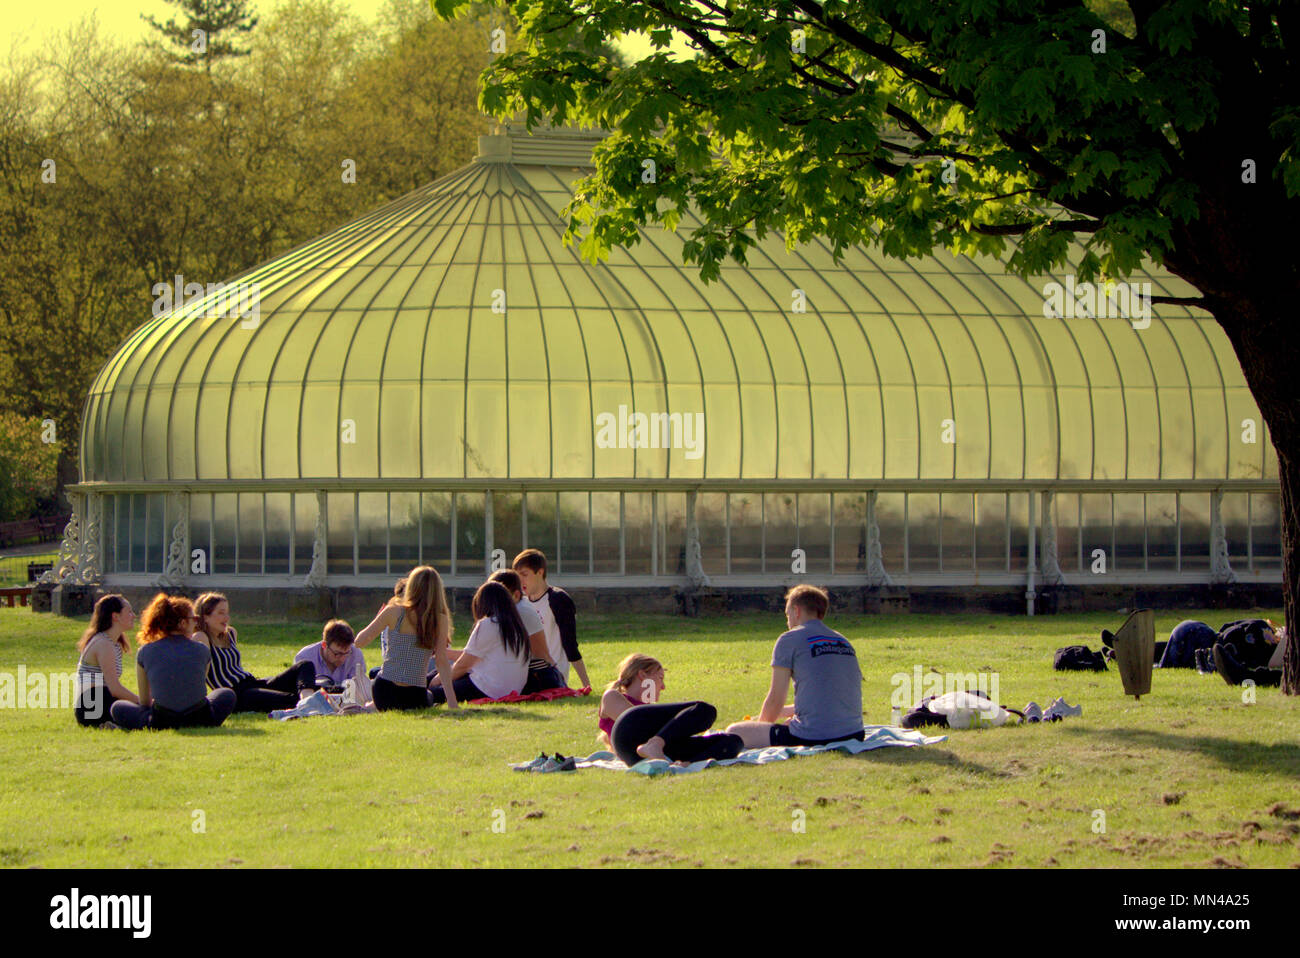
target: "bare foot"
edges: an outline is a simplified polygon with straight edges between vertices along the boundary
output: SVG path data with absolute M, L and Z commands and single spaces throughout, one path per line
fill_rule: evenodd
M 667 760 L 667 757 L 663 750 L 664 742 L 662 738 L 656 736 L 636 748 L 636 753 L 645 759 Z

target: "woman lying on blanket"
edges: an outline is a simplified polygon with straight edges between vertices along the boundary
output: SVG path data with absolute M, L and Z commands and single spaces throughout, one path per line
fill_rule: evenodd
M 481 698 L 501 698 L 521 691 L 528 677 L 529 637 L 509 591 L 499 582 L 490 581 L 479 587 L 471 603 L 475 624 L 464 649 L 451 667 L 450 675 L 456 699 L 466 701 Z M 445 700 L 444 688 L 432 684 L 429 691 L 430 701 L 437 704 Z M 438 682 L 436 675 L 430 682 Z
M 658 699 L 665 687 L 663 666 L 653 657 L 633 653 L 620 662 L 618 678 L 610 684 L 602 697 L 598 714 L 601 741 L 613 749 L 624 763 L 630 766 L 643 759 L 662 759 L 687 762 L 735 758 L 742 749 L 742 741 L 738 735 L 724 734 L 704 735 L 717 719 L 716 708 L 702 701 L 659 703 Z

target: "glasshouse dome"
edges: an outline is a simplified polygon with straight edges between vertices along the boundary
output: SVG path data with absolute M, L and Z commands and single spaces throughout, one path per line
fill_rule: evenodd
M 588 170 L 595 134 L 554 130 L 481 136 L 479 156 L 466 167 L 257 267 L 143 324 L 95 378 L 85 409 L 77 506 L 56 579 L 114 585 L 371 585 L 428 561 L 463 586 L 527 545 L 547 551 L 554 573 L 577 585 L 757 586 L 809 579 L 833 585 L 1003 584 L 1187 581 L 1280 580 L 1276 463 L 1269 438 L 1225 335 L 1207 314 L 1164 304 L 1116 315 L 1102 295 L 1083 308 L 1064 274 L 1033 284 L 1009 275 L 997 260 L 939 255 L 904 263 L 858 247 L 837 263 L 819 241 L 790 250 L 772 235 L 710 285 L 680 261 L 680 238 L 655 229 L 595 267 L 560 242 L 572 184 Z M 1129 279 L 1150 296 L 1192 294 L 1182 281 L 1156 269 Z

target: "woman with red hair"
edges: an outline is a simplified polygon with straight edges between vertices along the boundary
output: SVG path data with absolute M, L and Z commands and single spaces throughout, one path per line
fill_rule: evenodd
M 112 721 L 121 728 L 129 730 L 147 728 L 160 729 L 193 726 L 219 726 L 234 709 L 237 699 L 233 690 L 220 688 L 205 696 L 207 671 L 212 657 L 207 647 L 191 639 L 197 623 L 194 607 L 187 598 L 158 594 L 142 614 L 136 659 L 139 704 L 126 701 L 114 701 L 111 710 Z

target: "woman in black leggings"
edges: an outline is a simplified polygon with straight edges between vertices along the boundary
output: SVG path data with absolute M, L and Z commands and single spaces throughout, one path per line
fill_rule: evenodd
M 658 699 L 665 687 L 663 667 L 656 659 L 633 653 L 620 662 L 619 676 L 603 694 L 598 718 L 602 735 L 623 762 L 630 767 L 643 759 L 663 759 L 680 762 L 736 758 L 743 746 L 739 736 L 728 734 L 705 735 L 717 718 L 716 709 L 708 703 L 697 701 L 659 703 Z

